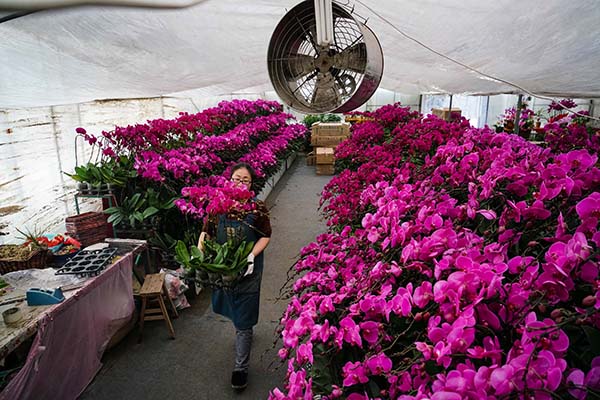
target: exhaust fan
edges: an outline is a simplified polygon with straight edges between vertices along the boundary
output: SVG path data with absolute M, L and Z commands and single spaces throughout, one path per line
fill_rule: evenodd
M 378 40 L 374 34 L 365 24 L 358 21 L 342 6 L 330 0 L 307 0 L 297 5 L 288 12 L 278 24 L 271 38 L 268 50 L 268 68 L 270 79 L 277 93 L 284 103 L 294 109 L 304 113 L 324 113 L 328 112 L 341 113 L 353 110 L 365 103 L 374 93 L 379 85 L 383 70 L 383 53 Z

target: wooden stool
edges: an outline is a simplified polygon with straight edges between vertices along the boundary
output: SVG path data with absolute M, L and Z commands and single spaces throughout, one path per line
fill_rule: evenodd
M 163 297 L 166 297 L 175 318 L 179 316 L 173 303 L 168 294 L 165 284 L 165 278 L 164 274 L 147 274 L 139 294 L 142 299 L 142 304 L 140 316 L 140 329 L 138 343 L 142 341 L 142 337 L 144 321 L 165 319 L 166 324 L 172 338 L 175 339 L 175 333 Z M 161 308 L 146 308 L 150 301 L 157 301 Z

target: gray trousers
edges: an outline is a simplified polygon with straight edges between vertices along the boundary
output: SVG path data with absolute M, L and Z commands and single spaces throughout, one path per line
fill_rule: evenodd
M 236 353 L 234 370 L 247 372 L 249 367 L 250 354 L 251 350 L 253 331 L 252 327 L 248 329 L 240 330 L 236 329 L 236 333 L 235 346 Z

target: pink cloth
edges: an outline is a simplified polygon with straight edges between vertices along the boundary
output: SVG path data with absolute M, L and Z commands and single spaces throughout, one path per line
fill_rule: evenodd
M 59 399 L 63 400 L 76 399 L 88 385 L 101 367 L 101 357 L 111 337 L 130 320 L 134 310 L 132 287 L 132 273 L 133 255 L 128 254 L 105 270 L 101 275 L 91 279 L 80 289 L 61 303 L 51 308 L 41 318 L 39 329 L 24 366 L 0 394 L 0 399 Z

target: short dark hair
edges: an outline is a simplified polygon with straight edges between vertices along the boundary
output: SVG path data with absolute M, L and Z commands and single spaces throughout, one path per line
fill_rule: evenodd
M 256 174 L 254 168 L 250 165 L 247 163 L 241 162 L 236 164 L 231 168 L 230 179 L 231 177 L 235 171 L 242 169 L 246 169 L 249 173 L 252 181 L 251 184 L 250 189 L 253 190 L 256 178 Z

